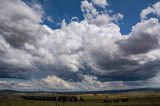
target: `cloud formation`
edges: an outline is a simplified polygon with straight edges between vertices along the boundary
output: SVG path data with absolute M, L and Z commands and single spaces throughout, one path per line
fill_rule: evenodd
M 107 1 L 105 0 L 92 0 L 93 4 L 95 4 L 103 8 L 108 5 Z
M 119 13 L 111 15 L 107 12 L 103 11 L 98 11 L 94 6 L 94 4 L 102 6 L 108 5 L 106 1 L 97 0 L 90 2 L 86 0 L 81 2 L 81 8 L 85 19 L 80 22 L 73 21 L 67 25 L 63 19 L 61 28 L 54 30 L 43 24 L 44 11 L 40 5 L 32 3 L 28 5 L 24 2 L 20 0 L 12 1 L 10 0 L 6 0 L 0 3 L 0 78 L 24 79 L 22 82 L 14 81 L 0 81 L 0 88 L 3 89 L 7 88 L 25 90 L 30 90 L 28 89 L 37 90 L 77 90 L 101 89 L 99 90 L 116 88 L 119 89 L 130 88 L 129 81 L 132 83 L 142 84 L 139 86 L 146 86 L 141 83 L 149 81 L 153 78 L 156 77 L 160 70 L 160 57 L 159 53 L 160 49 L 160 24 L 158 18 L 151 18 L 140 22 L 133 26 L 132 30 L 129 34 L 125 36 L 120 33 L 120 29 L 116 22 L 121 19 L 123 19 L 123 15 Z M 46 76 L 39 75 L 46 72 Z M 32 83 L 28 81 L 33 81 Z
M 158 2 L 153 5 L 145 9 L 143 9 L 140 15 L 142 20 L 148 18 L 146 17 L 150 14 L 158 15 L 156 16 L 160 17 L 160 2 Z

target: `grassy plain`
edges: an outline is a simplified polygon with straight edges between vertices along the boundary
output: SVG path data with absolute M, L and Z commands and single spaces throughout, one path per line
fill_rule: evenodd
M 158 92 L 131 92 L 129 93 L 123 93 L 105 94 L 88 94 L 64 95 L 63 96 L 70 96 L 83 97 L 84 101 L 70 102 L 60 102 L 50 101 L 32 100 L 26 100 L 22 99 L 20 94 L 8 95 L 1 95 L 0 98 L 0 106 L 160 106 L 160 93 Z M 52 96 L 51 94 L 50 94 L 37 94 L 35 95 Z M 61 96 L 63 95 L 58 94 L 57 96 Z M 27 95 L 29 94 L 24 94 Z

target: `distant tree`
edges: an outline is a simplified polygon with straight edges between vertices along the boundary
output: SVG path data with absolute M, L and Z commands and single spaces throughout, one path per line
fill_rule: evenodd
M 84 102 L 83 96 L 82 98 L 80 95 L 80 102 Z

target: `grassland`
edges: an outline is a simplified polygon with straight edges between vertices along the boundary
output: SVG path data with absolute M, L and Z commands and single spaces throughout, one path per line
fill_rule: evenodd
M 158 92 L 133 92 L 129 93 L 125 93 L 107 94 L 90 94 L 70 95 L 64 95 L 60 94 L 55 96 L 76 96 L 77 98 L 82 97 L 83 99 L 83 101 L 79 101 L 79 100 L 75 102 L 65 102 L 57 101 L 59 102 L 54 101 L 50 101 L 34 100 L 28 100 L 22 99 L 20 94 L 8 95 L 1 95 L 0 98 L 0 106 L 160 106 L 160 93 Z M 41 95 L 50 97 L 54 95 L 49 94 L 35 94 L 37 95 L 39 96 Z M 28 96 L 28 94 L 25 94 L 25 96 Z M 32 95 L 36 95 L 34 94 L 32 94 Z

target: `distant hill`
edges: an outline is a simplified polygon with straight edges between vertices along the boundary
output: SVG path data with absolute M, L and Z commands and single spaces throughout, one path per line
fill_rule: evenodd
M 31 94 L 36 93 L 48 93 L 63 94 L 99 94 L 114 93 L 118 93 L 133 92 L 138 92 L 149 91 L 147 92 L 151 91 L 149 92 L 154 91 L 160 91 L 160 88 L 139 88 L 135 89 L 130 89 L 116 90 L 110 90 L 96 91 L 23 91 L 9 90 L 5 89 L 7 90 L 0 90 L 0 94 L 8 94 L 23 93 L 33 93 Z

